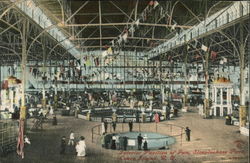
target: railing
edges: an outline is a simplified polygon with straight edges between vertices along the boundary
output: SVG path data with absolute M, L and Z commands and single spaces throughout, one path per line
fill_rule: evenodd
M 133 131 L 142 132 L 151 132 L 158 133 L 163 135 L 170 136 L 175 138 L 177 143 L 181 143 L 180 144 L 182 147 L 183 136 L 185 132 L 184 133 L 184 128 L 180 126 L 172 124 L 158 123 L 134 123 L 133 126 Z M 112 127 L 112 124 L 108 123 L 107 133 L 118 133 L 129 132 L 129 128 L 128 123 L 117 123 L 115 132 Z M 95 126 L 91 129 L 92 135 L 92 143 L 97 142 L 95 143 L 99 142 L 99 139 L 102 134 L 102 125 L 100 124 Z
M 4 155 L 8 152 L 12 151 L 16 149 L 17 138 L 18 134 L 18 123 L 17 121 L 5 120 L 0 120 L 0 156 Z

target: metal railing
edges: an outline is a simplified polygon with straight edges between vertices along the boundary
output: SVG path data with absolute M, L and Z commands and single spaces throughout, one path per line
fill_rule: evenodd
M 10 151 L 13 151 L 16 147 L 18 132 L 18 123 L 17 121 L 5 120 L 0 120 L 0 155 L 4 155 L 6 153 Z
M 133 130 L 131 131 L 144 132 L 151 132 L 160 134 L 173 137 L 175 138 L 177 143 L 180 143 L 181 147 L 182 145 L 183 140 L 183 136 L 185 133 L 184 128 L 180 126 L 172 124 L 158 123 L 134 123 L 133 126 Z M 117 123 L 116 126 L 116 130 L 114 131 L 111 123 L 108 124 L 107 133 L 118 133 L 129 132 L 129 128 L 128 123 Z M 92 139 L 92 143 L 99 142 L 100 137 L 102 134 L 102 124 L 100 124 L 95 126 L 91 128 Z

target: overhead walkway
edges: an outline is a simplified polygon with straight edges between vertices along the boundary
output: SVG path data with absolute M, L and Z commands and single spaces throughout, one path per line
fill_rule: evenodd
M 179 47 L 190 41 L 207 36 L 220 30 L 224 29 L 244 20 L 249 19 L 250 7 L 250 2 L 248 1 L 239 1 L 235 2 L 230 6 L 223 9 L 214 14 L 203 21 L 202 21 L 197 25 L 191 28 L 184 31 L 178 35 L 160 45 L 148 52 L 149 58 L 152 58 L 160 54 L 166 53 L 172 49 Z
M 75 57 L 78 58 L 80 54 L 81 56 L 81 51 L 78 49 L 77 49 L 76 45 L 72 43 L 69 39 L 69 37 L 64 34 L 61 29 L 56 26 L 58 25 L 54 23 L 36 3 L 32 0 L 27 0 L 21 1 L 11 0 L 9 1 L 14 2 L 17 7 L 25 14 L 40 26 L 44 31 L 48 33 L 71 54 Z

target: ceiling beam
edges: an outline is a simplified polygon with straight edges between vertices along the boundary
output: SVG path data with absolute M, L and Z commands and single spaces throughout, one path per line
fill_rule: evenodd
M 99 13 L 78 13 L 73 16 L 96 16 L 97 15 L 98 17 Z M 102 13 L 102 16 L 120 16 L 125 14 L 122 13 L 115 13 L 111 12 L 113 13 Z M 58 13 L 52 15 L 58 16 L 62 15 Z
M 81 48 L 105 48 L 105 49 L 108 47 L 104 46 L 100 47 L 100 45 L 94 45 L 92 46 L 84 46 Z M 125 47 L 130 48 L 153 48 L 151 47 L 150 47 L 146 46 L 148 47 L 144 46 L 125 46 L 127 45 L 123 46 L 123 47 L 127 48 Z
M 78 13 L 83 7 L 87 5 L 89 1 L 87 1 L 77 9 L 65 22 L 66 24 L 72 17 L 73 19 L 74 15 Z
M 99 10 L 99 36 L 100 50 L 101 52 L 102 42 L 102 25 L 101 27 L 102 22 L 102 18 L 101 5 L 101 1 L 99 0 L 98 2 L 99 6 L 98 4 Z
M 123 22 L 121 23 L 104 23 L 98 24 L 100 23 L 86 24 L 65 24 L 59 23 L 57 26 L 65 28 L 66 27 L 82 27 L 80 26 L 84 27 L 88 26 L 90 27 L 94 27 L 92 26 L 96 27 L 101 25 L 102 26 L 119 26 L 132 25 L 136 24 L 134 22 L 130 22 L 126 23 L 127 22 Z M 177 25 L 161 24 L 145 23 L 139 23 L 139 25 L 144 26 L 149 26 L 166 27 L 170 27 L 170 29 L 173 25 L 176 28 L 184 28 L 188 29 L 194 26 L 181 25 Z
M 116 37 L 101 37 L 103 38 L 98 37 L 94 37 L 90 38 L 92 37 L 88 38 L 76 38 L 70 37 L 70 40 L 74 41 L 87 40 L 100 40 L 98 39 L 107 40 L 112 40 L 118 38 Z M 149 38 L 135 37 L 128 37 L 128 39 L 132 39 L 147 40 L 153 40 L 162 41 L 166 41 L 169 39 L 155 38 Z

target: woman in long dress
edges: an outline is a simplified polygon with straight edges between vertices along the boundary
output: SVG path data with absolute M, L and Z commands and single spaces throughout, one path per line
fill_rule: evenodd
M 82 135 L 80 138 L 80 141 L 77 143 L 76 148 L 77 156 L 86 156 L 86 148 L 85 139 Z

